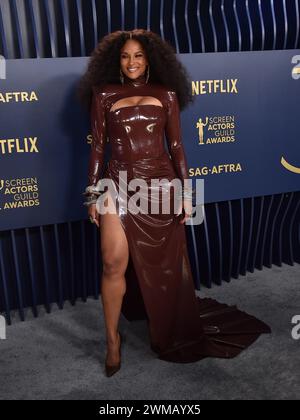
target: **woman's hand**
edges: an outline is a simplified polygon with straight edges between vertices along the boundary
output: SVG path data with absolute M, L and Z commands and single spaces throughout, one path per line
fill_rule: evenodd
M 97 226 L 99 229 L 100 222 L 100 218 L 98 213 L 96 209 L 96 204 L 90 204 L 88 207 L 88 214 L 91 219 Z

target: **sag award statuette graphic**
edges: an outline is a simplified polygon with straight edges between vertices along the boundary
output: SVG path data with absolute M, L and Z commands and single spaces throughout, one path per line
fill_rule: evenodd
M 200 117 L 196 125 L 196 128 L 198 128 L 199 142 L 198 144 L 200 145 L 204 144 L 204 132 L 203 128 L 207 126 L 208 122 L 208 117 L 206 117 L 205 121 L 205 125 L 202 121 L 202 117 L 201 119 Z
M 203 118 L 199 117 L 195 125 L 198 130 L 198 145 L 206 145 L 227 143 L 231 143 L 237 141 L 236 134 L 236 120 L 235 115 L 216 115 L 212 116 Z M 206 129 L 204 133 L 204 128 Z

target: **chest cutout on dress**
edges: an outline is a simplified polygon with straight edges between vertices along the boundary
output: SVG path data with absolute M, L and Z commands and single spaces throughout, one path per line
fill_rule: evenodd
M 129 96 L 131 97 L 126 97 L 119 100 L 115 102 L 112 106 L 109 111 L 113 112 L 122 108 L 133 107 L 138 106 L 149 105 L 163 107 L 162 103 L 156 98 L 151 96 Z

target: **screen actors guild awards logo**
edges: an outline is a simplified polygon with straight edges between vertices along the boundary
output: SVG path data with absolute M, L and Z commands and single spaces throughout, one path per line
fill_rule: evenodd
M 213 115 L 209 117 L 197 117 L 195 127 L 198 131 L 197 140 L 197 145 L 209 145 L 236 142 L 236 126 L 235 115 Z

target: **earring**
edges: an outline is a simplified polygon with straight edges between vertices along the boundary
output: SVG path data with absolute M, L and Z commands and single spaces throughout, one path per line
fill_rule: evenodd
M 120 80 L 123 85 L 124 83 L 124 76 L 120 67 Z
M 149 77 L 149 71 L 150 67 L 148 63 L 147 75 L 146 78 L 146 83 L 148 83 Z

